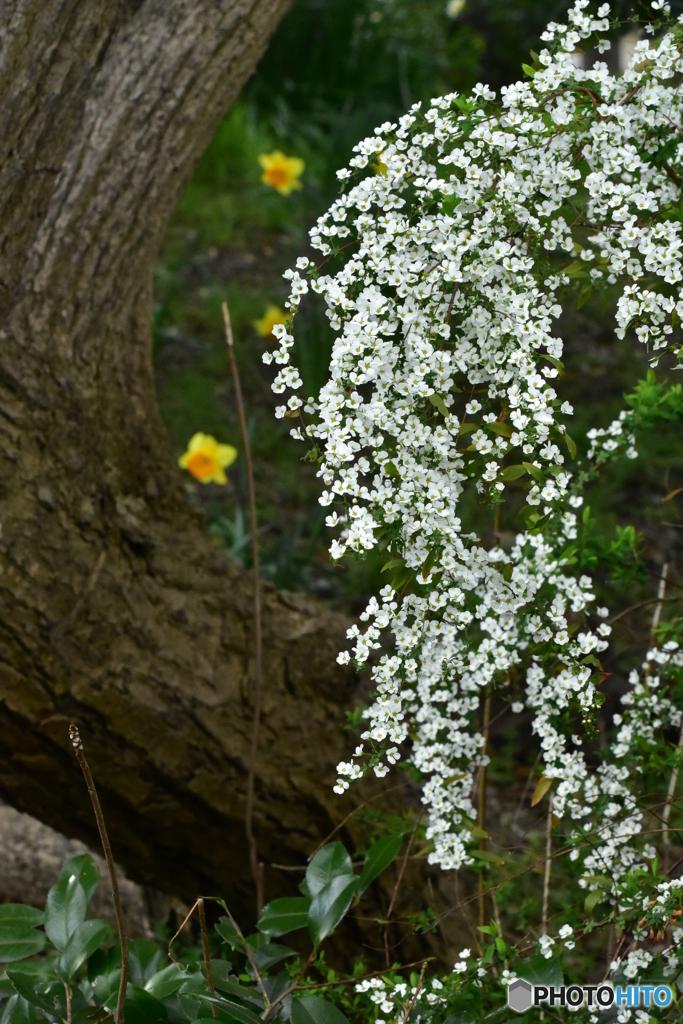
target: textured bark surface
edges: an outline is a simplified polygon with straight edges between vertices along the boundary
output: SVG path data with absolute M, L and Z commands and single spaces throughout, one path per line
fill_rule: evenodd
M 152 272 L 172 210 L 225 111 L 253 70 L 289 0 L 0 0 L 0 528 L 0 792 L 7 801 L 97 848 L 92 812 L 66 736 L 70 717 L 78 722 L 107 817 L 116 857 L 135 879 L 193 900 L 198 891 L 229 894 L 236 910 L 252 905 L 243 823 L 252 667 L 249 576 L 212 545 L 202 520 L 188 503 L 157 408 L 151 362 Z M 346 624 L 313 602 L 265 588 L 265 699 L 255 821 L 263 860 L 300 861 L 347 809 L 327 785 L 349 739 L 340 726 L 358 683 L 334 663 Z

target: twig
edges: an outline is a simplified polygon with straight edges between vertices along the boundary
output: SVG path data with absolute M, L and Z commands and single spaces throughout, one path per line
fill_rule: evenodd
M 250 945 L 244 937 L 242 932 L 227 906 L 223 904 L 229 919 L 242 943 L 245 953 L 254 972 L 255 977 L 266 1005 L 266 1009 L 270 1009 L 271 1003 L 260 974 L 253 958 Z
M 211 992 L 215 992 L 215 986 L 210 958 L 209 939 L 203 898 L 200 897 L 197 901 L 198 912 L 200 925 L 203 957 L 205 969 L 207 985 Z M 212 1004 L 212 1013 L 213 1017 L 218 1017 L 219 1013 L 218 1008 Z
M 261 596 L 259 574 L 259 555 L 255 489 L 253 467 L 240 380 L 234 349 L 234 342 L 227 303 L 223 301 L 222 306 L 228 352 L 233 378 L 246 467 L 251 536 L 253 579 L 255 666 L 254 693 L 254 707 L 247 784 L 245 819 L 245 829 L 248 844 L 251 870 L 256 890 L 257 915 L 261 913 L 264 903 L 263 865 L 258 861 L 258 851 L 253 829 L 253 811 L 255 776 L 262 705 L 262 645 Z
M 314 948 L 309 954 L 308 958 L 302 966 L 297 977 L 288 988 L 284 991 L 271 1003 L 267 1007 L 261 1016 L 262 1019 L 266 1020 L 270 1012 L 292 992 L 296 990 L 302 977 L 311 964 L 314 958 L 316 950 Z
M 72 1024 L 72 1006 L 71 991 L 69 986 L 67 982 L 63 981 L 64 986 L 66 995 L 66 1012 L 67 1010 L 66 1024 Z
M 477 823 L 480 830 L 485 833 L 486 811 L 486 765 L 482 764 L 480 768 L 479 785 L 478 816 Z M 486 921 L 485 906 L 485 893 L 484 868 L 479 872 L 478 891 L 479 921 L 480 926 L 484 926 Z M 487 756 L 491 715 L 491 698 L 489 694 L 485 699 L 483 729 L 484 742 L 482 756 Z M 478 846 L 479 850 L 484 850 L 486 846 L 486 838 L 482 835 L 479 839 Z
M 410 837 L 393 892 L 387 913 L 387 918 L 384 930 L 384 945 L 387 969 L 390 969 L 390 958 L 388 940 L 388 935 L 390 920 L 391 916 L 404 874 L 413 841 L 421 819 L 418 818 L 414 829 Z
M 553 806 L 553 795 L 551 791 L 549 801 L 546 834 L 546 850 L 542 910 L 542 920 L 541 927 L 542 935 L 547 935 L 549 897 L 552 859 L 552 828 Z
M 423 979 L 427 961 L 425 960 L 422 967 L 419 981 L 412 999 L 407 1009 L 404 1017 L 403 1024 L 407 1024 L 410 1014 L 414 1007 L 422 987 Z
M 192 915 L 194 911 L 198 906 L 199 900 L 196 900 L 177 930 L 169 942 L 167 954 L 169 958 L 178 969 L 182 971 L 182 967 L 173 955 L 172 948 L 173 943 L 180 934 Z
M 609 625 L 613 624 L 620 619 L 631 612 L 651 604 L 660 604 L 678 601 L 682 601 L 683 597 L 679 595 L 680 596 L 659 599 L 658 597 L 647 599 L 631 606 L 618 614 L 609 620 Z
M 122 904 L 118 884 L 114 860 L 97 792 L 84 752 L 83 746 L 77 726 L 71 721 L 69 729 L 69 736 L 85 779 L 93 807 L 101 841 L 110 877 L 114 907 L 121 950 L 121 973 L 115 1018 L 116 1024 L 124 1024 L 124 1007 L 127 989 L 129 969 L 129 949 Z

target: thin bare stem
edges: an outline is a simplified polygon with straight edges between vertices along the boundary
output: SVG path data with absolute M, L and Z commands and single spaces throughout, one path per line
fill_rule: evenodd
M 197 901 L 198 913 L 199 917 L 203 956 L 207 985 L 211 992 L 215 992 L 215 986 L 210 956 L 209 942 L 209 938 L 203 899 L 200 897 Z M 218 1017 L 219 1013 L 218 1008 L 212 1004 L 212 1013 L 213 1017 Z
M 549 895 L 551 875 L 552 857 L 552 830 L 553 808 L 553 795 L 551 791 L 549 801 L 546 831 L 546 849 L 542 909 L 542 916 L 541 931 L 542 935 L 547 935 Z
M 72 1003 L 71 990 L 67 982 L 63 981 L 64 986 L 66 995 L 66 1012 L 67 1010 L 66 1024 L 72 1024 Z
M 115 1018 L 116 1024 L 124 1024 L 124 1009 L 129 971 L 129 949 L 122 904 L 118 884 L 115 865 L 103 815 L 95 785 L 84 752 L 83 746 L 77 726 L 72 721 L 69 728 L 69 736 L 85 779 L 93 807 L 106 862 L 109 872 L 121 952 L 121 974 Z
M 390 966 L 390 955 L 388 941 L 389 926 L 392 913 L 395 903 L 403 878 L 413 841 L 420 822 L 419 817 L 414 829 L 410 837 L 393 892 L 387 914 L 387 918 L 384 930 L 384 945 L 387 970 Z
M 253 812 L 255 779 L 262 705 L 262 636 L 261 593 L 259 575 L 259 552 L 254 475 L 240 378 L 234 350 L 234 342 L 227 302 L 223 302 L 222 306 L 229 359 L 233 378 L 246 467 L 251 539 L 253 574 L 254 637 L 255 653 L 254 706 L 248 772 L 245 818 L 245 829 L 249 850 L 250 866 L 256 889 L 257 914 L 261 913 L 264 903 L 263 864 L 259 862 L 257 845 L 253 830 Z
M 486 765 L 480 766 L 479 783 L 478 818 L 477 825 L 482 832 L 486 832 Z M 483 868 L 479 875 L 478 892 L 479 924 L 484 927 L 486 921 L 485 888 Z M 491 716 L 491 699 L 490 695 L 486 697 L 484 708 L 483 734 L 484 738 L 483 755 L 487 755 Z M 486 846 L 486 837 L 481 834 L 478 845 L 480 850 L 484 850 Z
M 180 934 L 192 915 L 194 911 L 198 906 L 199 900 L 196 900 L 184 919 L 179 926 L 176 932 L 170 940 L 168 947 L 168 957 L 179 970 L 182 970 L 181 966 L 175 957 L 172 951 L 172 947 L 173 943 Z
M 250 945 L 244 937 L 242 932 L 230 911 L 224 903 L 223 905 L 231 923 L 242 943 L 245 953 L 254 973 L 258 985 L 261 991 L 262 996 L 266 1005 L 266 1009 L 270 1009 L 271 1003 L 260 974 L 254 960 Z
M 281 1002 L 292 992 L 297 989 L 301 979 L 310 966 L 314 958 L 316 950 L 314 948 L 309 954 L 307 959 L 302 966 L 296 978 L 288 988 L 269 1004 L 261 1016 L 264 1021 L 277 1005 Z
M 408 1020 L 417 1000 L 422 987 L 423 979 L 427 963 L 427 961 L 425 961 L 422 966 L 419 981 L 412 999 L 407 1009 L 404 1017 L 403 1024 L 407 1024 Z

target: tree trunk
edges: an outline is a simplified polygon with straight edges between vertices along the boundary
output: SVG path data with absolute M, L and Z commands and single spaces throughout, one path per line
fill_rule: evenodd
M 16 806 L 96 847 L 90 804 L 66 736 L 69 719 L 77 720 L 101 795 L 116 857 L 136 879 L 193 900 L 199 891 L 229 894 L 237 911 L 253 905 L 243 824 L 253 668 L 250 576 L 213 545 L 201 516 L 189 506 L 157 408 L 151 361 L 152 273 L 172 211 L 219 121 L 250 74 L 290 0 L 0 0 L 0 208 L 0 794 Z M 330 792 L 335 767 L 350 741 L 341 728 L 344 707 L 353 704 L 357 681 L 334 662 L 344 636 L 344 620 L 307 599 L 279 594 L 264 584 L 265 697 L 254 823 L 263 860 L 300 862 L 349 807 Z

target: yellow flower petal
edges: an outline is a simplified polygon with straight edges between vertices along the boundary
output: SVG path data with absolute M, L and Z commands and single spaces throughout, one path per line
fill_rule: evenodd
M 262 318 L 253 321 L 253 325 L 259 336 L 268 337 L 272 335 L 273 327 L 277 324 L 282 324 L 286 323 L 287 315 L 283 310 L 274 305 L 269 305 L 266 310 Z
M 190 472 L 197 479 L 203 483 L 214 482 L 220 484 L 226 484 L 227 479 L 224 468 L 232 463 L 237 455 L 237 450 L 231 445 L 219 444 L 213 436 L 197 432 L 190 440 L 187 450 L 178 460 L 179 465 Z
M 257 159 L 264 171 L 261 179 L 263 183 L 275 188 L 282 195 L 289 195 L 294 190 L 301 190 L 302 185 L 299 179 L 305 168 L 305 162 L 299 157 L 287 157 L 278 149 L 269 154 L 260 154 Z

